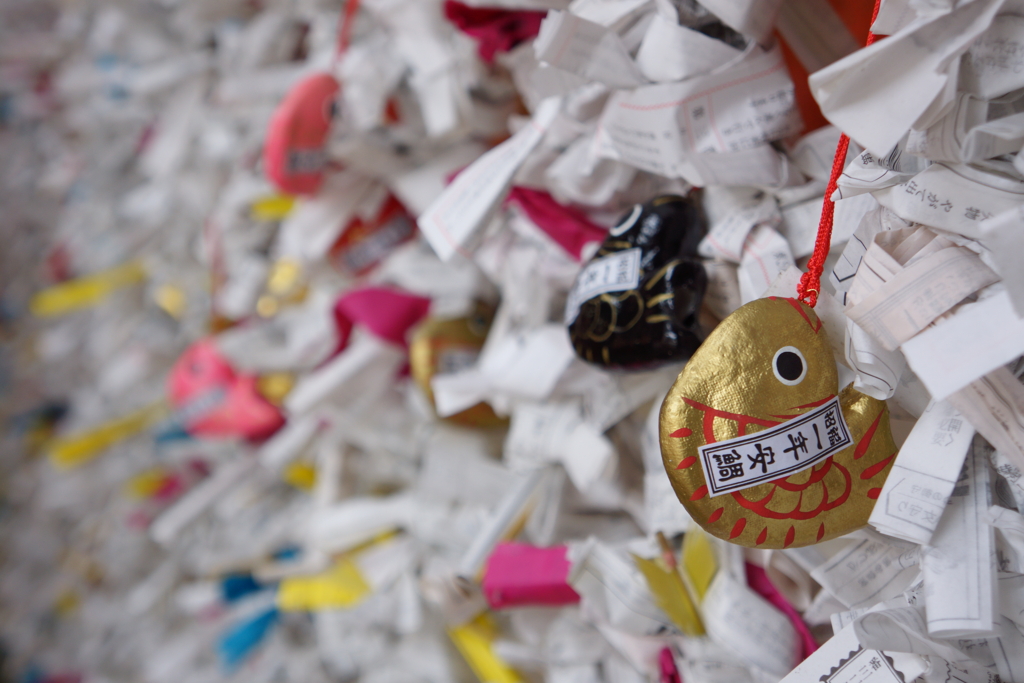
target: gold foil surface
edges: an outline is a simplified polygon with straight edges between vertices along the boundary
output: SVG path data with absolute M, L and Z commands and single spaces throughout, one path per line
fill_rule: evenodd
M 660 441 L 664 464 L 678 498 L 695 521 L 713 536 L 747 547 L 780 548 L 804 546 L 840 536 L 865 525 L 898 450 L 891 436 L 887 404 L 847 387 L 838 396 L 854 444 L 803 471 L 776 480 L 714 497 L 709 496 L 698 448 L 703 445 L 761 431 L 808 412 L 837 393 L 839 379 L 827 335 L 813 309 L 793 299 L 769 298 L 752 301 L 731 314 L 712 332 L 683 369 L 663 403 L 660 418 Z M 802 354 L 807 371 L 799 382 L 791 385 L 781 381 L 772 364 L 782 347 L 795 347 Z
M 435 375 L 458 370 L 474 361 L 483 347 L 494 311 L 483 304 L 478 304 L 473 314 L 467 318 L 449 319 L 429 318 L 418 326 L 412 336 L 409 349 L 410 371 L 414 380 L 434 407 L 434 398 L 430 382 Z M 481 402 L 465 410 L 445 418 L 449 422 L 468 426 L 488 428 L 507 425 L 508 419 L 499 417 L 487 403 Z

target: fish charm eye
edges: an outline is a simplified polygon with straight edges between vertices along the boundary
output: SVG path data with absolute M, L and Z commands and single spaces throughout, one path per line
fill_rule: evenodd
M 619 224 L 610 229 L 610 233 L 612 236 L 619 237 L 629 230 L 636 222 L 643 210 L 643 206 L 640 204 L 636 204 L 629 215 L 622 220 Z
M 776 352 L 772 361 L 772 369 L 775 376 L 780 382 L 788 386 L 794 386 L 800 384 L 806 376 L 807 370 L 807 363 L 800 350 L 792 346 L 784 346 Z

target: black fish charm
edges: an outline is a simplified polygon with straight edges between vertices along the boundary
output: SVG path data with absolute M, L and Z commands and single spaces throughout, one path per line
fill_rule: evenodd
M 692 193 L 686 197 L 671 195 L 660 196 L 642 205 L 638 204 L 612 228 L 593 259 L 581 270 L 570 293 L 566 308 L 566 321 L 575 351 L 582 360 L 610 368 L 644 369 L 687 358 L 697 349 L 702 340 L 698 317 L 707 282 L 706 273 L 697 255 L 697 247 L 705 232 L 705 219 L 697 197 Z

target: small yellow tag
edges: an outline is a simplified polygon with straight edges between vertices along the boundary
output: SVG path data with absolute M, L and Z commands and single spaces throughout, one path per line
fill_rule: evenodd
M 372 589 L 353 560 L 348 555 L 337 562 L 334 567 L 322 573 L 310 576 L 286 578 L 279 585 L 277 604 L 282 611 L 311 611 L 349 607 L 358 603 L 371 593 Z
M 148 499 L 158 492 L 167 480 L 168 473 L 164 470 L 160 468 L 154 468 L 140 473 L 131 478 L 125 483 L 124 488 L 125 493 L 129 496 L 136 499 Z
M 82 465 L 95 457 L 105 449 L 118 442 L 139 433 L 155 423 L 165 415 L 167 411 L 164 402 L 158 402 L 128 415 L 106 422 L 91 430 L 64 438 L 57 439 L 50 443 L 48 450 L 51 463 L 59 469 L 66 470 Z
M 284 372 L 274 372 L 262 375 L 257 380 L 257 389 L 263 397 L 276 406 L 281 406 L 283 402 L 294 386 L 295 382 L 295 377 L 292 373 Z
M 492 645 L 497 636 L 497 628 L 488 614 L 482 613 L 468 623 L 448 630 L 450 637 L 481 683 L 521 683 L 522 679 L 516 671 L 494 652 Z
M 302 283 L 303 268 L 299 262 L 286 258 L 282 258 L 275 262 L 271 267 L 267 280 L 267 291 L 274 296 L 283 297 L 295 291 Z
M 30 307 L 32 314 L 38 317 L 49 317 L 96 305 L 118 289 L 138 283 L 145 279 L 146 273 L 141 263 L 134 261 L 83 277 L 67 281 L 40 291 L 31 298 Z
M 187 306 L 187 301 L 185 293 L 177 286 L 166 284 L 157 288 L 153 295 L 157 305 L 169 315 L 175 319 L 180 320 L 184 314 Z
M 261 295 L 258 299 L 256 307 L 257 314 L 263 318 L 270 318 L 277 314 L 280 307 L 278 300 L 274 297 L 269 295 Z
M 684 535 L 682 547 L 682 566 L 690 578 L 699 600 L 703 599 L 717 571 L 717 560 L 709 536 L 702 530 L 695 526 Z
M 81 603 L 78 593 L 72 589 L 67 589 L 58 596 L 54 604 L 54 610 L 58 617 L 68 617 L 77 611 Z
M 316 469 L 312 464 L 305 462 L 293 462 L 286 467 L 283 473 L 283 477 L 284 481 L 299 489 L 307 491 L 312 490 L 316 483 L 317 475 Z
M 677 571 L 666 566 L 660 558 L 652 560 L 633 555 L 634 562 L 643 574 L 658 605 L 683 633 L 689 636 L 699 636 L 705 633 L 698 613 L 688 593 L 681 577 Z
M 295 196 L 279 194 L 262 197 L 253 202 L 250 208 L 250 214 L 253 219 L 259 221 L 275 221 L 285 219 L 294 207 L 295 201 Z

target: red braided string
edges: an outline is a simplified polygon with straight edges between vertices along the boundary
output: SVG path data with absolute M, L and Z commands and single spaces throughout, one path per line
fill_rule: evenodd
M 829 179 L 825 193 L 814 250 L 807 264 L 808 271 L 802 275 L 797 287 L 797 298 L 813 308 L 817 302 L 820 289 L 820 280 L 829 251 L 834 220 L 834 203 L 831 198 L 837 188 L 838 180 L 844 168 L 850 140 L 844 132 L 838 142 Z M 881 0 L 875 0 L 871 22 L 872 26 L 877 18 Z M 875 40 L 875 35 L 869 31 L 865 45 L 870 46 Z

